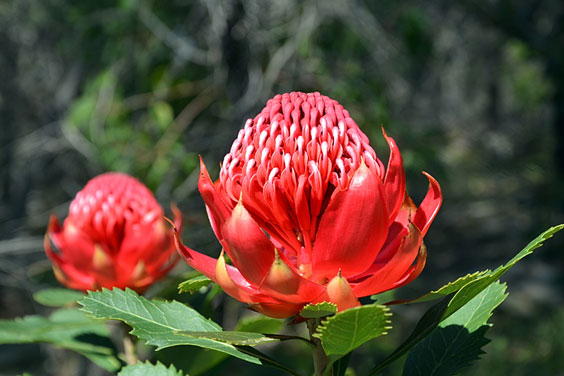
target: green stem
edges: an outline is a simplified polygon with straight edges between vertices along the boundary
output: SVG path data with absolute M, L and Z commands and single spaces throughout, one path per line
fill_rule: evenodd
M 126 362 L 129 366 L 138 362 L 138 358 L 136 352 L 135 346 L 136 338 L 129 334 L 130 327 L 124 324 L 125 323 L 121 323 L 121 329 L 122 341 L 125 359 Z
M 314 371 L 314 376 L 327 376 L 333 374 L 329 366 L 329 359 L 326 354 L 322 346 L 320 339 L 313 336 L 320 322 L 320 319 L 311 319 L 306 321 L 310 336 L 310 339 L 314 346 L 312 354 L 313 355 Z

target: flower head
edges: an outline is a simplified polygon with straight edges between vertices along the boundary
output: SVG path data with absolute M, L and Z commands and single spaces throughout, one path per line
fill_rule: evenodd
M 132 288 L 137 291 L 143 291 L 156 280 L 164 276 L 174 265 L 177 260 L 173 239 L 163 219 L 163 212 L 153 195 L 144 185 L 134 178 L 122 173 L 105 173 L 90 180 L 71 202 L 69 214 L 61 228 L 55 215 L 51 216 L 44 243 L 46 253 L 52 262 L 56 278 L 67 287 L 80 290 L 94 290 L 104 287 Z M 181 216 L 177 209 L 173 208 L 178 228 L 181 227 Z M 52 242 L 58 251 L 53 251 Z
M 275 96 L 255 118 L 248 120 L 223 161 L 218 181 L 212 182 L 202 161 L 199 188 L 205 202 L 212 227 L 233 265 L 227 265 L 221 255 L 217 261 L 177 243 L 178 249 L 189 264 L 221 285 L 227 293 L 256 310 L 275 317 L 287 317 L 295 314 L 307 303 L 326 301 L 334 302 L 340 310 L 359 305 L 358 298 L 401 286 L 415 279 L 424 267 L 426 252 L 422 240 L 442 201 L 439 184 L 427 173 L 430 182 L 429 191 L 420 206 L 416 207 L 406 192 L 403 162 L 395 141 L 383 133 L 391 149 L 387 167 L 378 159 L 366 136 L 338 102 L 320 94 L 295 92 Z

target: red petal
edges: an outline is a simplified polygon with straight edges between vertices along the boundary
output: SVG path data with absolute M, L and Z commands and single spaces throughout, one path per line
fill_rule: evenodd
M 226 220 L 223 226 L 222 231 L 224 239 L 225 249 L 233 263 L 245 278 L 253 284 L 259 285 L 269 271 L 270 267 L 274 260 L 274 247 L 268 238 L 251 217 L 240 201 L 233 210 L 230 218 Z
M 425 235 L 431 223 L 435 217 L 442 203 L 442 195 L 440 187 L 437 181 L 432 176 L 425 172 L 422 173 L 429 179 L 429 188 L 427 193 L 416 212 L 413 219 L 413 223 L 420 229 L 422 235 Z
M 224 239 L 221 233 L 221 228 L 226 219 L 230 216 L 231 211 L 224 201 L 221 199 L 221 195 L 217 192 L 216 188 L 209 175 L 201 156 L 200 159 L 200 173 L 198 187 L 201 195 L 206 205 L 206 210 L 216 237 L 220 240 Z
M 402 158 L 399 150 L 393 138 L 387 136 L 387 135 L 382 127 L 382 130 L 390 149 L 390 153 L 389 160 L 384 181 L 384 189 L 386 200 L 386 205 L 389 215 L 390 220 L 393 220 L 397 215 L 402 204 L 404 197 L 406 188 L 405 175 Z
M 426 247 L 424 243 L 422 243 L 419 252 L 417 260 L 415 265 L 411 267 L 405 275 L 405 276 L 400 279 L 394 287 L 395 288 L 400 287 L 409 283 L 418 277 L 424 268 L 426 263 L 427 251 Z
M 95 244 L 91 238 L 67 218 L 64 224 L 62 231 L 50 233 L 50 235 L 54 243 L 59 249 L 64 256 L 65 260 L 75 266 L 79 270 L 88 271 L 92 266 L 92 261 L 94 253 L 94 248 Z
M 348 279 L 350 280 L 357 281 L 364 280 L 365 278 L 370 276 L 379 270 L 390 261 L 399 248 L 403 240 L 404 236 L 408 234 L 408 227 L 404 226 L 397 222 L 394 222 L 390 227 L 386 241 L 373 263 L 369 268 L 360 274 Z
M 253 288 L 237 269 L 229 265 L 225 265 L 228 277 L 238 289 L 233 291 L 225 291 L 230 295 L 239 300 L 246 303 L 273 302 L 275 300 L 260 293 L 257 289 Z M 180 254 L 188 264 L 215 282 L 219 284 L 216 275 L 216 269 L 218 260 L 193 250 L 183 245 L 177 235 L 175 230 L 175 242 L 177 249 Z
M 403 202 L 397 215 L 394 221 L 400 224 L 405 227 L 409 224 L 409 222 L 413 220 L 414 215 L 417 210 L 417 207 L 409 196 L 406 191 Z
M 51 245 L 52 240 L 60 250 L 60 242 L 58 239 L 60 237 L 61 229 L 58 220 L 54 214 L 51 214 L 47 230 L 44 236 L 44 249 L 48 257 L 53 263 L 58 264 L 63 263 L 63 259 L 61 254 L 54 252 Z M 55 241 L 54 236 L 58 236 L 57 237 L 57 241 Z
M 353 290 L 356 296 L 360 297 L 379 293 L 393 288 L 398 281 L 402 278 L 411 266 L 417 255 L 420 246 L 422 242 L 422 236 L 419 230 L 410 222 L 408 235 L 404 237 L 400 246 L 392 258 L 382 267 L 370 277 L 359 283 L 354 286 Z
M 283 254 L 278 254 L 278 258 L 275 259 L 269 272 L 263 282 L 259 287 L 260 291 L 277 299 L 292 303 L 307 303 L 313 301 L 325 291 L 324 287 L 312 281 L 301 276 L 295 268 L 286 259 Z
M 69 264 L 63 264 L 55 265 L 54 263 L 53 267 L 55 275 L 60 282 L 71 289 L 75 289 L 84 291 L 89 290 L 93 290 L 97 289 L 101 287 L 94 276 L 84 273 L 81 271 L 76 269 L 73 265 Z
M 360 306 L 360 303 L 356 297 L 350 285 L 346 279 L 342 277 L 339 273 L 336 277 L 331 280 L 327 285 L 327 295 L 330 301 L 331 302 L 337 305 L 338 311 L 342 311 L 351 308 L 355 307 Z
M 282 303 L 261 303 L 251 304 L 250 307 L 253 310 L 268 316 L 281 319 L 290 317 L 297 314 L 303 306 L 303 304 L 298 304 L 286 303 L 280 302 Z
M 363 162 L 354 175 L 347 190 L 339 191 L 334 193 L 321 219 L 314 244 L 313 257 L 313 266 L 314 280 L 318 281 L 335 276 L 340 269 L 344 277 L 352 276 L 366 270 L 368 266 L 372 264 L 384 242 L 388 231 L 388 216 L 385 206 L 382 182 L 376 173 L 368 169 Z
M 284 247 L 287 251 L 297 255 L 297 250 L 301 248 L 301 244 L 297 240 L 295 234 L 288 240 L 286 235 L 287 230 L 277 225 L 279 224 L 266 220 L 271 217 L 270 215 L 272 209 L 267 207 L 264 202 L 263 191 L 257 181 L 256 175 L 251 178 L 245 178 L 242 191 L 243 197 L 243 203 L 252 218 L 257 224 L 261 228 L 265 230 L 271 238 Z
M 178 252 L 190 266 L 197 270 L 203 274 L 207 277 L 215 281 L 215 269 L 217 260 L 213 258 L 191 249 L 183 245 L 179 238 L 176 228 L 174 228 L 174 237 L 176 248 Z
M 245 287 L 249 287 L 247 282 L 243 280 L 243 285 L 241 286 L 234 281 L 235 278 L 232 278 L 230 273 L 225 262 L 224 255 L 222 251 L 216 263 L 214 278 L 215 276 L 214 281 L 219 284 L 222 289 L 228 294 L 238 300 L 244 302 L 251 302 L 250 296 L 246 291 Z

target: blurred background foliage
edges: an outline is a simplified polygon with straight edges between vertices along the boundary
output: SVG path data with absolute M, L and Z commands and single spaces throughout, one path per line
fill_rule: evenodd
M 42 249 L 42 239 L 50 213 L 65 217 L 71 200 L 89 178 L 112 169 L 132 174 L 149 186 L 165 208 L 175 201 L 186 215 L 184 240 L 193 247 L 215 255 L 219 250 L 197 191 L 198 155 L 202 155 L 213 177 L 217 175 L 221 159 L 247 118 L 254 116 L 272 95 L 293 90 L 318 91 L 341 102 L 369 137 L 378 154 L 385 160 L 388 152 L 380 131 L 382 124 L 397 141 L 405 161 L 410 192 L 418 202 L 428 186 L 420 171 L 425 169 L 440 181 L 445 197 L 443 207 L 426 239 L 429 255 L 426 269 L 417 281 L 394 294 L 412 298 L 465 273 L 496 266 L 513 255 L 542 230 L 564 219 L 564 4 L 558 0 L 434 1 L 423 5 L 416 1 L 260 1 L 256 0 L 134 1 L 4 0 L 0 4 L 0 319 L 47 311 L 30 298 L 39 289 L 57 285 Z M 563 240 L 561 234 L 508 275 L 510 297 L 497 311 L 484 359 L 463 373 L 469 375 L 564 375 Z M 0 375 L 14 375 L 26 371 L 39 375 L 105 375 L 82 357 L 41 345 L 0 346 Z M 235 300 L 213 293 L 177 297 L 176 284 L 189 268 L 180 264 L 171 276 L 151 292 L 188 302 L 231 329 L 240 317 L 250 314 Z M 157 356 L 165 362 L 176 359 L 191 374 L 272 374 L 276 372 L 186 347 L 162 351 Z M 403 339 L 422 310 L 412 306 L 395 309 L 395 330 L 353 354 L 352 367 L 359 376 Z M 301 345 L 284 343 L 269 350 L 276 356 L 307 370 L 311 361 Z M 399 374 L 402 364 L 396 364 L 388 374 Z M 194 364 L 206 364 L 210 369 L 195 369 Z

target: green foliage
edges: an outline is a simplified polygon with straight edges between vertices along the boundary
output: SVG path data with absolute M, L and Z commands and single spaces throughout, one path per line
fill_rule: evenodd
M 430 308 L 419 321 L 410 336 L 391 354 L 374 368 L 370 371 L 370 375 L 375 374 L 400 357 L 409 351 L 432 332 L 440 323 L 447 319 L 485 290 L 493 283 L 497 281 L 502 275 L 519 261 L 531 253 L 537 248 L 543 245 L 544 241 L 550 238 L 557 232 L 564 228 L 564 223 L 550 228 L 538 236 L 532 241 L 520 252 L 505 264 L 497 268 L 493 271 L 486 271 L 466 276 L 459 279 L 444 286 L 435 292 L 434 296 L 438 297 L 449 292 L 452 293 L 444 297 L 441 301 Z M 421 298 L 421 302 L 427 300 L 426 295 Z M 454 287 L 459 288 L 456 292 Z
M 390 323 L 390 319 L 391 314 L 386 306 L 371 304 L 345 310 L 325 319 L 317 329 L 313 336 L 320 339 L 324 350 L 328 356 L 341 357 L 352 351 L 366 342 L 379 336 L 387 334 L 387 330 L 391 329 Z
M 27 316 L 14 320 L 0 320 L 0 344 L 9 344 L 43 342 L 48 343 L 80 353 L 108 371 L 116 371 L 121 365 L 115 354 L 115 350 L 109 339 L 109 333 L 103 322 L 89 319 L 85 314 L 75 309 L 62 309 L 53 312 L 49 318 L 38 316 Z
M 500 266 L 493 271 L 488 270 L 477 272 L 461 277 L 454 281 L 448 283 L 437 290 L 432 291 L 425 295 L 419 298 L 410 300 L 399 300 L 388 303 L 392 304 L 420 303 L 444 297 L 452 293 L 457 293 L 449 305 L 449 309 L 445 313 L 445 317 L 451 314 L 467 302 L 474 296 L 480 292 L 490 284 L 497 280 L 520 260 L 533 253 L 534 250 L 542 246 L 544 241 L 551 238 L 557 232 L 564 228 L 564 223 L 550 228 L 542 233 L 533 240 L 521 251 L 509 261 L 505 264 Z
M 444 319 L 454 313 L 491 284 L 496 281 L 519 261 L 525 257 L 533 253 L 534 250 L 542 246 L 544 241 L 552 237 L 557 232 L 564 228 L 564 224 L 561 225 L 555 226 L 545 231 L 528 244 L 525 248 L 505 264 L 497 268 L 493 271 L 487 271 L 481 276 L 475 280 L 465 285 L 458 291 L 450 302 L 448 308 L 444 314 Z
M 477 360 L 483 352 L 481 348 L 490 341 L 483 336 L 491 325 L 487 323 L 494 309 L 501 304 L 506 297 L 506 285 L 496 282 L 480 293 L 450 317 L 440 323 L 438 328 L 433 331 L 428 337 L 417 345 L 408 355 L 404 368 L 403 376 L 448 376 L 456 374 L 459 370 L 469 365 L 472 361 Z
M 300 316 L 307 319 L 316 318 L 320 318 L 326 316 L 335 314 L 337 311 L 337 305 L 329 302 L 322 302 L 315 304 L 308 304 L 302 308 L 300 312 Z
M 178 288 L 180 293 L 188 292 L 188 293 L 192 294 L 198 291 L 203 287 L 208 286 L 212 281 L 204 275 L 199 275 L 195 277 L 187 280 L 179 284 Z
M 258 316 L 254 316 L 241 319 L 238 324 L 236 330 L 243 332 L 248 332 L 274 334 L 280 331 L 284 325 L 284 321 L 280 319 L 273 318 L 261 315 L 260 316 L 256 315 Z
M 122 290 L 115 288 L 111 291 L 106 289 L 96 292 L 89 292 L 87 297 L 78 302 L 84 307 L 81 309 L 93 317 L 118 320 L 125 322 L 133 328 L 131 333 L 146 341 L 150 345 L 156 346 L 157 350 L 172 346 L 185 345 L 191 345 L 223 352 L 250 362 L 260 364 L 258 359 L 240 351 L 233 345 L 246 345 L 251 346 L 261 343 L 274 341 L 275 340 L 256 333 L 232 332 L 223 331 L 219 325 L 201 315 L 195 310 L 175 301 L 170 302 L 150 301 L 140 296 L 130 289 Z
M 168 368 L 161 363 L 152 364 L 148 362 L 143 363 L 138 363 L 124 367 L 118 374 L 118 376 L 185 376 L 181 371 L 177 371 L 173 364 Z
M 507 296 L 506 289 L 506 284 L 496 281 L 476 296 L 455 313 L 442 321 L 439 326 L 444 327 L 451 325 L 462 325 L 471 333 L 487 323 L 492 314 L 494 309 L 498 307 L 503 302 Z
M 429 293 L 417 299 L 408 301 L 398 301 L 397 304 L 404 303 L 412 303 L 416 302 L 419 303 L 427 301 L 433 300 L 444 297 L 452 293 L 456 292 L 471 282 L 488 273 L 488 271 L 480 271 L 459 278 L 452 282 L 448 283 L 437 290 L 432 291 Z
M 438 328 L 412 351 L 408 355 L 403 372 L 403 376 L 447 376 L 454 375 L 462 369 L 470 365 L 471 361 L 478 360 L 483 351 L 480 349 L 490 341 L 483 336 L 489 327 L 485 325 L 473 332 L 470 332 L 462 326 L 454 325 L 443 328 Z
M 53 307 L 61 307 L 75 304 L 77 300 L 78 300 L 84 297 L 84 293 L 78 291 L 62 288 L 49 288 L 37 292 L 32 296 L 37 302 L 43 305 Z

